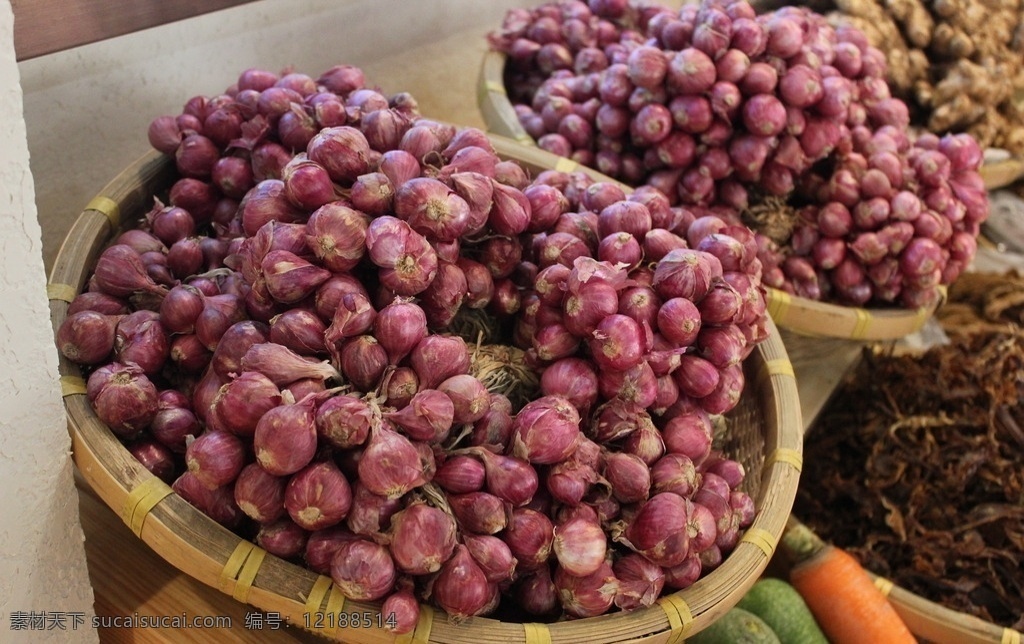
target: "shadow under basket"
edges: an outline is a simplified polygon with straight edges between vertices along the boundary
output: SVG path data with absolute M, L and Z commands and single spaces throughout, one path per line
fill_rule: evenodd
M 380 628 L 345 628 L 353 622 L 378 624 L 380 605 L 346 600 L 330 578 L 271 555 L 205 516 L 143 467 L 95 414 L 87 398 L 83 372 L 61 355 L 59 368 L 75 463 L 92 490 L 151 548 L 173 566 L 200 581 L 260 610 L 273 612 L 294 625 L 338 641 L 366 643 L 382 642 L 491 643 L 539 642 L 600 644 L 611 642 L 678 642 L 708 626 L 735 605 L 762 573 L 775 550 L 794 502 L 802 463 L 802 426 L 794 372 L 777 330 L 769 320 L 770 336 L 745 361 L 747 384 L 739 405 L 726 416 L 726 431 L 718 439 L 720 448 L 747 468 L 744 488 L 756 502 L 756 519 L 724 562 L 688 589 L 664 596 L 653 606 L 632 612 L 548 624 L 507 622 L 480 616 L 455 626 L 440 610 L 422 606 L 418 627 L 410 634 L 395 636 Z M 133 226 L 150 209 L 153 196 L 165 192 L 177 177 L 172 160 L 152 151 L 114 178 L 78 217 L 59 252 L 47 286 L 54 332 L 65 319 L 69 301 L 82 291 L 100 252 L 124 229 Z M 493 136 L 495 148 L 503 158 L 517 160 L 532 174 L 557 166 L 558 157 Z M 317 628 L 316 616 L 326 615 Z

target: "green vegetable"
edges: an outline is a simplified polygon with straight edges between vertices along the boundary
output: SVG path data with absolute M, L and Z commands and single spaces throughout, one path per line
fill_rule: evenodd
M 768 624 L 782 642 L 789 644 L 828 644 L 828 640 L 818 625 L 805 602 L 797 590 L 784 580 L 766 577 L 758 580 L 740 601 L 737 606 L 755 614 Z
M 705 629 L 686 640 L 689 644 L 781 644 L 780 639 L 762 619 L 745 609 L 734 607 L 727 612 L 724 616 Z

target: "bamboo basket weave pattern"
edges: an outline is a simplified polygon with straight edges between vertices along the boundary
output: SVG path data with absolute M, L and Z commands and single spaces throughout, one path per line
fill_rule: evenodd
M 86 481 L 134 533 L 170 564 L 196 579 L 258 609 L 277 613 L 290 623 L 338 641 L 365 643 L 390 642 L 565 643 L 650 642 L 678 642 L 706 627 L 735 604 L 760 575 L 774 552 L 795 498 L 802 461 L 802 423 L 793 369 L 774 325 L 770 337 L 746 360 L 747 386 L 740 404 L 727 418 L 728 433 L 719 439 L 722 447 L 747 468 L 746 490 L 755 500 L 758 513 L 752 526 L 723 564 L 688 589 L 662 598 L 655 606 L 632 612 L 551 624 L 523 624 L 478 617 L 458 626 L 449 623 L 441 611 L 422 606 L 420 621 L 413 633 L 397 637 L 377 628 L 338 627 L 353 620 L 376 623 L 380 605 L 348 601 L 327 577 L 271 555 L 200 513 L 139 464 L 94 413 L 85 394 L 85 380 L 79 367 L 61 356 L 59 368 L 75 463 Z M 177 177 L 171 160 L 152 151 L 112 180 L 78 217 L 59 252 L 47 286 L 54 332 L 65 319 L 68 304 L 84 287 L 99 253 L 120 231 L 133 225 L 151 206 L 153 195 L 165 192 Z M 494 147 L 502 157 L 518 160 L 531 174 L 554 167 L 558 158 L 536 148 L 524 148 L 509 140 L 493 137 Z M 318 627 L 309 615 L 333 615 Z
M 896 308 L 888 309 L 869 309 L 831 304 L 791 295 L 778 289 L 767 288 L 769 315 L 779 327 L 800 334 L 858 341 L 875 341 L 900 339 L 921 329 L 934 312 L 935 307 L 913 310 Z M 489 50 L 484 57 L 478 74 L 478 105 L 489 132 L 510 138 L 529 146 L 537 144 L 522 127 L 508 96 L 504 83 L 505 54 Z M 1004 175 L 1008 170 L 1002 166 L 991 172 L 993 177 Z M 983 168 L 983 176 L 990 178 Z

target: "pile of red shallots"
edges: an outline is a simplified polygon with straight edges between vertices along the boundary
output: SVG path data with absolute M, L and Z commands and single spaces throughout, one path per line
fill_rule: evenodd
M 200 511 L 272 553 L 326 575 L 352 600 L 381 601 L 391 631 L 407 632 L 416 626 L 419 600 L 436 603 L 457 621 L 505 607 L 530 619 L 576 618 L 650 605 L 666 589 L 683 589 L 720 563 L 755 516 L 754 502 L 741 488 L 745 468 L 712 446 L 713 418 L 736 406 L 745 382 L 741 362 L 766 335 L 765 305 L 754 233 L 711 216 L 698 218 L 649 186 L 626 195 L 619 185 L 550 169 L 531 179 L 519 164 L 498 158 L 486 134 L 420 117 L 414 97 L 370 89 L 358 67 L 336 66 L 320 76 L 248 70 L 222 95 L 189 99 L 180 115 L 155 118 L 148 133 L 153 147 L 173 157 L 180 177 L 135 227 L 122 233 L 100 255 L 86 290 L 75 298 L 56 337 L 63 355 L 86 367 L 88 396 L 97 415 L 142 463 Z M 542 392 L 519 410 L 473 375 L 473 346 L 448 330 L 460 314 L 475 310 L 501 322 L 540 378 Z
M 758 15 L 746 0 L 701 0 L 676 10 L 637 0 L 557 0 L 534 8 L 509 10 L 501 28 L 490 34 L 491 47 L 508 55 L 504 82 L 522 125 L 541 147 L 634 185 L 650 184 L 695 212 L 710 212 L 729 222 L 744 221 L 757 232 L 764 285 L 804 297 L 847 305 L 920 307 L 936 303 L 942 286 L 952 283 L 974 257 L 980 225 L 989 214 L 987 193 L 978 172 L 983 154 L 970 135 L 911 134 L 907 105 L 890 95 L 884 55 L 853 27 L 831 27 L 823 17 L 805 8 L 787 7 Z

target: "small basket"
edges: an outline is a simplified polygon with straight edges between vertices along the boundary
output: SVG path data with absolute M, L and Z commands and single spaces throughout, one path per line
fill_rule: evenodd
M 95 414 L 85 394 L 85 380 L 79 367 L 61 356 L 59 368 L 75 463 L 86 481 L 143 541 L 173 566 L 196 579 L 258 609 L 278 614 L 293 625 L 338 641 L 366 643 L 387 642 L 576 642 L 594 644 L 613 642 L 678 642 L 712 623 L 736 603 L 763 572 L 782 533 L 796 495 L 802 461 L 802 425 L 794 373 L 776 328 L 769 321 L 770 335 L 746 361 L 747 387 L 739 404 L 727 417 L 729 431 L 719 446 L 746 467 L 745 489 L 755 501 L 757 516 L 733 552 L 718 567 L 688 589 L 667 596 L 648 609 L 551 624 L 525 624 L 478 617 L 456 627 L 438 610 L 423 606 L 419 624 L 413 633 L 397 637 L 376 626 L 380 617 L 379 605 L 346 600 L 329 578 L 276 557 L 214 522 L 189 504 L 139 463 Z M 78 217 L 59 251 L 48 285 L 52 326 L 55 332 L 66 317 L 68 304 L 83 288 L 101 250 L 123 229 L 133 226 L 151 206 L 152 196 L 168 189 L 177 176 L 171 159 L 152 151 L 112 180 Z M 498 137 L 491 137 L 495 148 L 503 158 L 518 160 L 530 173 L 552 168 L 559 159 L 536 148 L 529 149 Z
M 791 295 L 778 289 L 767 289 L 767 306 L 769 315 L 780 328 L 802 335 L 864 342 L 897 340 L 920 330 L 932 316 L 939 303 L 931 307 L 922 307 L 915 310 L 895 308 L 889 309 L 871 309 L 831 304 Z
M 859 341 L 879 341 L 900 339 L 921 329 L 934 312 L 935 307 L 916 309 L 869 309 L 831 304 L 791 295 L 778 289 L 766 288 L 769 313 L 776 325 L 780 328 L 804 335 Z M 523 128 L 508 97 L 504 82 L 505 54 L 491 50 L 485 53 L 478 77 L 478 105 L 489 132 L 535 147 L 536 143 Z M 983 173 L 987 180 L 1003 180 L 1012 172 L 1024 175 L 1024 161 L 998 168 L 992 167 L 989 174 Z M 573 165 L 585 169 L 574 161 L 555 156 L 554 159 L 565 159 L 560 163 Z
M 1024 158 L 1018 157 L 1011 157 L 1003 159 L 993 159 L 985 161 L 979 171 L 986 187 L 989 191 L 1009 186 L 1024 178 Z

